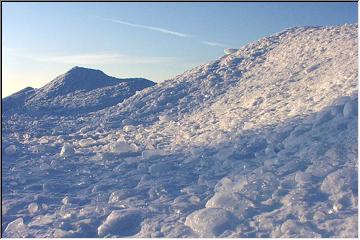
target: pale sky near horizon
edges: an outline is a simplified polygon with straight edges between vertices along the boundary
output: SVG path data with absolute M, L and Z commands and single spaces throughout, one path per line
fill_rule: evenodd
M 309 25 L 339 25 L 347 23 L 357 23 L 358 9 L 357 3 L 277 3 L 273 2 L 265 3 L 107 3 L 43 3 L 39 2 L 28 3 L 2 2 L 2 98 L 29 86 L 37 88 L 42 86 L 74 66 L 80 66 L 99 69 L 112 76 L 119 77 L 144 77 L 157 82 L 171 78 L 193 67 L 216 59 L 223 55 L 224 48 L 238 48 L 248 43 L 283 30 L 289 27 Z

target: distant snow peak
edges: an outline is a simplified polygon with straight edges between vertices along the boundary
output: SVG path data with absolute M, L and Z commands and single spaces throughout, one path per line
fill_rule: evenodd
M 77 87 L 87 89 L 91 89 L 102 86 L 116 84 L 116 80 L 114 78 L 107 75 L 103 72 L 99 70 L 81 67 L 76 66 L 68 71 L 64 74 L 56 78 L 54 81 L 63 82 L 63 84 L 72 84 L 73 87 Z
M 131 78 L 121 79 L 109 76 L 100 70 L 87 68 L 83 67 L 75 66 L 65 73 L 59 76 L 44 86 L 38 89 L 26 88 L 4 99 L 3 105 L 4 113 L 10 115 L 19 112 L 27 112 L 33 115 L 66 113 L 66 114 L 88 112 L 98 110 L 106 107 L 115 105 L 121 102 L 125 99 L 146 88 L 156 84 L 152 81 L 142 78 Z
M 100 73 L 107 76 L 103 71 L 96 69 L 89 68 L 77 66 L 75 66 L 65 73 L 65 74 L 82 73 L 89 73 L 87 74 L 96 73 Z

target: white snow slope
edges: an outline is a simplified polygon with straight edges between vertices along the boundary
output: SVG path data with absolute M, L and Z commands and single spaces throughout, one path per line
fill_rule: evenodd
M 2 177 L 3 197 L 3 236 L 8 237 L 257 237 L 358 237 L 357 145 L 358 73 L 357 24 L 331 27 L 302 27 L 292 28 L 250 44 L 213 62 L 195 68 L 167 81 L 141 91 L 114 106 L 80 116 L 46 116 L 32 117 L 17 112 L 3 123 L 3 173 Z

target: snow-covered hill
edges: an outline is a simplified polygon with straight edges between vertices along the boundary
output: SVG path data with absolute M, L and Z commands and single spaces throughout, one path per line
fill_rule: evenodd
M 116 104 L 131 96 L 142 89 L 155 85 L 155 83 L 147 79 L 139 78 L 120 79 L 106 75 L 103 71 L 79 67 L 74 67 L 64 74 L 59 76 L 49 83 L 40 89 L 26 88 L 8 97 L 3 100 L 4 111 L 5 115 L 24 112 L 33 116 L 47 114 L 53 115 L 58 114 L 66 115 L 69 114 L 79 114 L 99 110 Z
M 125 236 L 142 237 L 357 237 L 358 199 L 357 179 L 358 171 L 357 158 L 358 150 L 357 127 L 358 111 L 357 24 L 332 27 L 304 27 L 292 28 L 250 44 L 213 62 L 194 68 L 172 79 L 143 90 L 113 106 L 79 116 L 69 115 L 54 115 L 32 116 L 16 113 L 3 122 L 3 227 L 5 236 L 20 237 L 121 237 Z M 27 89 L 24 94 L 32 94 L 33 89 Z

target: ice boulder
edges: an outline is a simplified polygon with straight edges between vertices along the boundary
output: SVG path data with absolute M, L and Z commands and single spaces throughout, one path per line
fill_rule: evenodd
M 67 196 L 62 199 L 62 203 L 65 205 L 69 205 L 71 203 L 71 199 Z
M 185 225 L 189 227 L 200 235 L 200 237 L 216 237 L 222 234 L 224 231 L 232 229 L 235 225 L 237 221 L 234 215 L 227 211 L 223 209 L 215 208 L 206 208 L 204 209 L 198 210 L 186 217 Z
M 16 153 L 16 149 L 17 150 L 15 145 L 11 145 L 5 148 L 5 154 L 8 155 L 14 155 Z
M 32 214 L 36 213 L 39 209 L 39 207 L 37 203 L 30 203 L 28 206 L 28 210 L 30 214 Z
M 136 190 L 135 192 L 134 189 L 123 189 L 119 190 L 112 192 L 109 198 L 108 203 L 115 203 L 120 202 L 120 201 L 132 196 L 132 195 L 136 194 Z
M 206 208 L 220 208 L 232 212 L 238 217 L 243 217 L 246 211 L 255 206 L 253 202 L 240 194 L 235 193 L 231 192 L 217 192 L 212 198 L 208 200 L 206 204 Z
M 216 184 L 214 189 L 216 193 L 217 192 L 222 191 L 226 191 L 228 189 L 232 189 L 234 187 L 234 183 L 230 178 L 226 177 L 223 178 Z
M 125 125 L 123 128 L 124 131 L 127 132 L 131 132 L 136 130 L 136 127 L 132 125 Z
M 135 234 L 140 231 L 141 224 L 142 220 L 142 215 L 140 211 L 135 209 L 125 209 L 121 210 L 115 210 L 111 212 L 103 223 L 98 228 L 98 237 L 113 236 L 119 237 L 124 236 L 131 236 Z
M 28 236 L 28 228 L 26 224 L 25 225 L 22 218 L 17 218 L 17 219 L 9 223 L 6 228 L 4 232 L 4 237 L 7 238 L 24 238 Z
M 30 228 L 31 227 L 35 226 L 38 227 L 42 227 L 49 226 L 53 224 L 56 217 L 56 215 L 54 214 L 48 214 L 44 215 L 40 215 L 35 217 L 30 220 L 32 221 L 28 224 Z
M 68 143 L 64 143 L 64 144 L 61 150 L 60 155 L 60 156 L 64 156 L 64 157 L 72 155 L 75 153 L 74 146 L 72 144 Z

